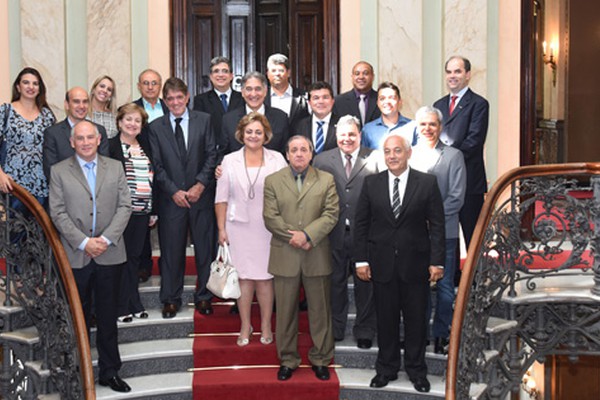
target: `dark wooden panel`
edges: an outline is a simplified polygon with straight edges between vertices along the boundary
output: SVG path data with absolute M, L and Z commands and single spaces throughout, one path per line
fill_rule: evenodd
M 322 79 L 324 75 L 323 56 L 323 41 L 322 26 L 319 22 L 320 17 L 319 14 L 307 14 L 309 15 L 298 14 L 297 19 L 297 28 L 295 33 L 294 42 L 297 46 L 295 61 L 293 70 L 295 74 L 295 80 L 298 86 L 304 89 L 308 88 L 312 82 Z
M 195 65 L 195 72 L 188 71 L 188 85 L 192 93 L 201 93 L 211 88 L 209 76 L 210 72 L 210 60 L 216 52 L 215 45 L 217 43 L 214 38 L 215 30 L 215 17 L 202 17 L 194 16 L 192 23 L 192 30 L 193 34 L 189 49 L 192 65 Z
M 288 22 L 288 2 L 274 0 L 270 1 L 266 0 L 259 0 L 256 5 L 255 16 L 257 22 L 256 37 L 256 42 L 257 46 L 256 53 L 256 69 L 261 72 L 266 73 L 267 67 L 267 60 L 270 55 L 276 53 L 281 53 L 290 57 Z

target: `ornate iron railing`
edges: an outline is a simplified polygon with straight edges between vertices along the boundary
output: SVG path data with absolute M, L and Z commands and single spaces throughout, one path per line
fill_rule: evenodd
M 58 393 L 65 399 L 96 399 L 89 343 L 81 306 L 70 266 L 59 238 L 47 214 L 34 197 L 15 183 L 11 195 L 0 193 L 0 259 L 5 260 L 5 267 L 0 273 L 0 296 L 4 296 L 3 300 L 4 310 L 14 310 L 18 312 L 3 314 L 0 320 L 2 358 L 0 370 L 0 397 L 7 399 L 37 399 L 40 394 L 48 391 Z M 25 345 L 15 338 L 14 330 L 34 326 L 40 342 L 33 351 L 30 343 Z M 9 207 L 11 199 L 18 199 L 28 209 L 22 213 Z
M 575 361 L 580 354 L 600 354 L 600 260 L 596 255 L 600 245 L 600 163 L 580 163 L 522 167 L 510 171 L 499 179 L 486 198 L 468 253 L 459 288 L 451 332 L 446 387 L 446 399 L 469 399 L 473 383 L 483 384 L 483 398 L 502 399 L 512 391 L 517 392 L 523 376 L 535 360 L 542 361 L 550 354 L 565 354 Z M 559 276 L 561 282 L 572 280 L 577 281 L 576 290 L 550 292 L 539 288 Z

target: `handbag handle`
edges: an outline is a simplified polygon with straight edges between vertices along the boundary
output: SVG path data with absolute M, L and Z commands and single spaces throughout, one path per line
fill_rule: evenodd
M 221 259 L 224 264 L 229 264 L 231 260 L 230 254 L 229 252 L 229 248 L 226 242 L 224 242 L 223 245 L 219 245 L 218 253 L 217 256 L 217 260 Z

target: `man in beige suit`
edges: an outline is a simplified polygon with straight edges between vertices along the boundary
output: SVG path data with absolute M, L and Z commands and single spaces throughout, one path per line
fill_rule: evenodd
M 298 308 L 300 284 L 304 285 L 308 306 L 310 329 L 313 346 L 309 351 L 308 357 L 317 378 L 328 381 L 330 375 L 327 366 L 332 361 L 334 345 L 331 316 L 330 297 L 331 252 L 328 235 L 338 221 L 338 197 L 333 176 L 310 166 L 314 147 L 309 139 L 303 136 L 294 136 L 287 142 L 286 153 L 290 166 L 267 177 L 265 181 L 263 214 L 266 227 L 272 234 L 269 263 L 269 271 L 274 277 L 275 296 L 277 309 L 276 326 L 276 339 L 280 368 L 276 377 L 280 380 L 288 380 L 301 361 L 297 348 L 298 324 Z
M 51 217 L 59 233 L 73 272 L 89 332 L 92 296 L 94 296 L 97 325 L 97 335 L 96 346 L 98 350 L 99 384 L 120 392 L 130 392 L 130 387 L 118 375 L 121 363 L 118 347 L 117 312 L 117 301 L 122 267 L 126 260 L 126 253 L 122 235 L 131 214 L 131 202 L 129 190 L 123 168 L 120 162 L 102 156 L 97 153 L 101 136 L 95 124 L 85 120 L 73 126 L 70 142 L 76 154 L 52 166 L 51 171 L 49 204 Z

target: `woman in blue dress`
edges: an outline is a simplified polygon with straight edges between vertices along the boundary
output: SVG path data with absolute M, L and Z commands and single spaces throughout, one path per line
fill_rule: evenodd
M 6 193 L 12 191 L 14 181 L 28 190 L 39 202 L 42 206 L 46 205 L 48 194 L 48 185 L 43 170 L 42 153 L 44 134 L 45 129 L 55 123 L 55 117 L 46 100 L 46 87 L 39 72 L 34 68 L 26 67 L 18 75 L 13 84 L 11 103 L 5 103 L 0 106 L 0 142 L 4 141 L 6 155 L 0 168 L 0 191 Z M 23 210 L 23 205 L 14 198 L 11 203 L 12 209 Z

